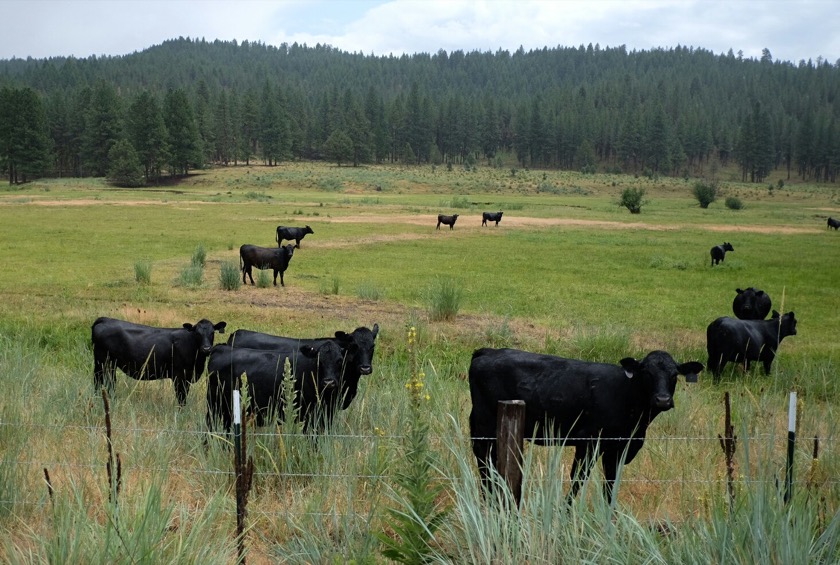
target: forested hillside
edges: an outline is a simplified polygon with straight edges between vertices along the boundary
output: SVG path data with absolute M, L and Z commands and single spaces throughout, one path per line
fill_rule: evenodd
M 693 48 L 629 52 L 623 47 L 602 49 L 597 46 L 490 52 L 444 52 L 395 57 L 349 53 L 330 47 L 178 39 L 127 56 L 0 61 L 0 166 L 11 184 L 40 176 L 107 176 L 119 184 L 137 185 L 213 163 L 227 165 L 257 160 L 273 165 L 289 159 L 326 159 L 342 164 L 388 162 L 502 166 L 513 161 L 524 167 L 620 171 L 672 175 L 702 175 L 718 164 L 737 163 L 745 181 L 762 182 L 773 169 L 782 169 L 788 177 L 836 183 L 840 164 L 840 66 L 823 61 L 775 62 L 767 49 L 760 61 Z

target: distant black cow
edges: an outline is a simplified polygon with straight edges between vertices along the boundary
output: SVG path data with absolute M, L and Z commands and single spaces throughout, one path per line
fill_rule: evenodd
M 158 328 L 100 316 L 92 326 L 92 338 L 94 358 L 94 384 L 98 389 L 105 385 L 111 390 L 115 383 L 115 373 L 117 367 L 130 377 L 139 380 L 155 380 L 171 377 L 179 405 L 184 407 L 191 384 L 197 381 L 203 374 L 207 357 L 213 345 L 215 332 L 224 333 L 226 322 L 213 323 L 203 318 L 196 324 L 184 323 L 182 328 Z
M 306 225 L 305 227 L 290 227 L 278 226 L 276 232 L 276 239 L 278 246 L 282 246 L 282 241 L 286 240 L 289 241 L 295 241 L 295 247 L 300 248 L 300 243 L 306 234 L 314 234 L 314 233 L 310 226 Z
M 458 214 L 450 215 L 444 215 L 440 214 L 442 215 L 438 215 L 438 220 L 436 228 L 439 230 L 441 224 L 448 225 L 450 228 L 450 230 L 454 229 L 454 225 L 456 221 L 459 216 Z
M 621 366 L 576 360 L 510 349 L 484 349 L 474 351 L 469 371 L 469 379 L 472 408 L 469 421 L 474 452 L 483 483 L 489 485 L 489 467 L 498 465 L 495 445 L 497 405 L 500 400 L 523 400 L 526 406 L 525 435 L 538 445 L 562 444 L 576 448 L 571 471 L 572 483 L 569 498 L 574 497 L 595 460 L 601 455 L 607 495 L 611 497 L 619 463 L 626 450 L 626 463 L 630 463 L 642 447 L 648 426 L 657 415 L 672 408 L 678 373 L 693 383 L 704 366 L 697 362 L 679 364 L 665 351 L 653 351 L 641 361 L 626 357 L 620 361 Z
M 832 229 L 838 230 L 839 227 L 840 229 L 840 220 L 835 219 L 831 217 L 828 217 L 827 222 L 827 229 L 834 228 Z
M 264 426 L 266 416 L 273 412 L 281 420 L 284 415 L 283 383 L 285 362 L 288 358 L 294 381 L 296 407 L 306 430 L 313 430 L 323 397 L 338 386 L 346 352 L 334 341 L 328 340 L 317 346 L 307 345 L 262 350 L 234 347 L 224 343 L 213 347 L 208 365 L 208 377 L 206 422 L 209 430 L 214 430 L 214 423 L 220 422 L 226 432 L 230 431 L 232 420 L 232 391 L 240 387 L 240 377 L 245 373 L 250 401 L 249 412 L 255 414 L 257 425 Z
M 254 284 L 252 273 L 252 267 L 262 270 L 268 269 L 272 269 L 274 277 L 273 280 L 275 287 L 278 274 L 280 274 L 281 286 L 284 286 L 284 274 L 289 265 L 294 253 L 294 246 L 290 244 L 279 248 L 266 248 L 248 244 L 240 246 L 240 267 L 242 271 L 243 284 L 246 284 L 246 275 L 249 277 L 252 285 Z
M 707 335 L 708 367 L 717 381 L 727 362 L 742 363 L 747 371 L 752 361 L 762 361 L 765 373 L 769 375 L 772 362 L 781 341 L 788 336 L 796 335 L 796 319 L 792 311 L 781 316 L 774 310 L 772 317 L 767 320 L 742 320 L 725 317 L 718 318 L 707 327 Z
M 486 226 L 488 221 L 494 221 L 497 227 L 502 218 L 503 213 L 504 212 L 500 211 L 495 213 L 487 212 L 483 212 L 482 219 L 482 226 Z
M 710 252 L 711 256 L 711 262 L 712 266 L 724 261 L 725 253 L 728 251 L 734 251 L 734 249 L 730 243 L 725 242 L 721 245 L 718 245 L 711 248 Z
M 335 341 L 347 350 L 347 361 L 344 367 L 339 388 L 329 391 L 330 398 L 323 399 L 324 410 L 323 415 L 328 425 L 340 401 L 341 410 L 347 409 L 357 394 L 360 377 L 371 374 L 375 342 L 380 327 L 375 323 L 372 330 L 366 327 L 360 327 L 348 334 L 342 331 L 335 332 L 335 337 L 304 339 L 278 336 L 241 329 L 234 332 L 228 339 L 228 344 L 238 347 L 244 347 L 256 349 L 269 349 L 296 347 L 303 345 L 317 346 L 326 341 Z
M 772 306 L 771 298 L 764 291 L 750 287 L 746 289 L 736 289 L 736 296 L 733 301 L 732 307 L 733 311 L 737 318 L 744 320 L 761 320 L 765 319 L 771 310 Z

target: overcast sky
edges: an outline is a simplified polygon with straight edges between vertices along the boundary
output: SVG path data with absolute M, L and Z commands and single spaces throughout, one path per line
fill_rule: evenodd
M 840 2 L 833 0 L 315 0 L 0 0 L 0 59 L 61 56 L 124 55 L 179 37 L 262 42 L 271 45 L 285 43 L 327 44 L 344 51 L 380 55 L 461 50 L 494 51 L 597 44 L 604 48 L 625 45 L 631 51 L 682 46 L 701 47 L 718 54 L 732 50 L 757 59 L 767 47 L 775 60 L 797 61 L 822 57 L 832 63 L 840 59 Z

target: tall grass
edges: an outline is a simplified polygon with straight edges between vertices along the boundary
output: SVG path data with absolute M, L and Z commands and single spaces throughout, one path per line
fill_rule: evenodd
M 454 319 L 460 310 L 463 296 L 463 288 L 454 278 L 442 276 L 437 278 L 427 290 L 427 310 L 429 317 L 432 321 L 442 321 Z
M 148 260 L 137 260 L 134 265 L 135 281 L 139 284 L 147 285 L 151 283 L 152 262 Z
M 233 261 L 225 261 L 221 263 L 220 272 L 220 287 L 224 290 L 239 290 L 241 283 L 240 279 L 241 273 L 239 266 L 239 264 Z

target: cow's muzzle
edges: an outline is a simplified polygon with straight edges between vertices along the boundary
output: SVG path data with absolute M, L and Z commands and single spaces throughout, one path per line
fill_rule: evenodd
M 333 379 L 331 379 L 323 382 L 322 389 L 325 390 L 329 390 L 337 387 L 337 381 Z
M 652 403 L 657 409 L 664 410 L 668 410 L 674 407 L 673 397 L 670 395 L 664 395 L 660 394 L 654 396 Z
M 362 365 L 359 367 L 359 371 L 361 375 L 368 375 L 372 373 L 372 367 L 369 365 Z

